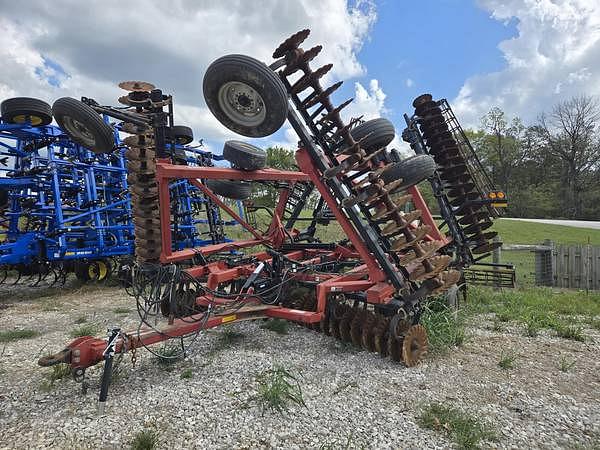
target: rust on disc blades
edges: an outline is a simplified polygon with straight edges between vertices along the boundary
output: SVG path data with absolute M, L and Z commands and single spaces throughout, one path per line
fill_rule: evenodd
M 467 172 L 467 168 L 466 164 L 457 164 L 459 165 L 447 166 L 443 167 L 441 170 L 443 179 L 447 179 L 449 177 L 453 177 L 459 175 L 464 174 Z
M 488 213 L 484 211 L 479 211 L 481 212 L 477 212 L 470 214 L 468 214 L 459 219 L 459 224 L 464 225 L 473 224 L 489 217 Z
M 502 246 L 502 242 L 491 242 L 476 247 L 471 250 L 473 254 L 482 254 L 491 252 L 496 249 Z
M 488 222 L 484 222 L 473 224 L 463 229 L 464 234 L 470 234 L 474 232 L 481 231 L 482 231 L 492 226 L 494 224 L 490 221 L 486 221 Z
M 433 102 L 432 101 L 433 98 L 431 94 L 426 93 L 419 96 L 414 99 L 412 104 L 414 108 L 418 108 L 423 105 L 429 102 Z
M 129 91 L 150 91 L 155 89 L 154 85 L 150 83 L 141 81 L 123 81 L 117 85 L 122 89 Z
M 431 101 L 418 108 L 415 109 L 415 111 L 416 115 L 421 116 L 427 115 L 442 114 L 441 108 L 438 106 L 436 102 L 432 101 Z
M 408 367 L 412 367 L 418 364 L 422 360 L 423 360 L 428 351 L 428 340 L 425 328 L 421 324 L 411 326 L 404 337 L 402 351 L 402 357 L 404 364 Z
M 283 57 L 288 51 L 296 49 L 310 34 L 310 29 L 304 29 L 294 34 L 289 37 L 282 43 L 276 49 L 273 54 L 273 58 L 277 59 Z
M 434 155 L 451 157 L 456 156 L 461 156 L 460 151 L 457 145 L 455 143 L 454 145 L 448 146 L 437 146 L 435 150 L 435 152 L 432 148 L 432 152 Z
M 460 216 L 471 214 L 480 210 L 484 208 L 485 206 L 484 204 L 480 203 L 467 203 L 458 208 L 454 213 L 455 215 Z
M 461 187 L 467 184 L 471 181 L 471 177 L 468 173 L 464 173 L 455 176 L 446 178 L 442 177 L 445 182 L 445 188 L 450 189 Z
M 462 184 L 457 184 L 450 186 L 446 187 L 448 196 L 453 198 L 457 197 L 473 192 L 474 187 L 475 187 L 473 183 L 464 183 Z
M 456 155 L 458 156 L 449 157 L 436 155 L 434 159 L 438 165 L 443 167 L 447 167 L 455 165 L 464 164 L 465 162 L 464 158 L 461 157 L 463 156 Z
M 468 192 L 464 194 L 459 196 L 458 196 L 453 199 L 449 201 L 450 205 L 454 207 L 459 207 L 464 203 L 478 199 L 480 197 L 479 193 L 475 192 Z
M 481 238 L 487 240 L 491 240 L 495 238 L 498 234 L 498 232 L 494 231 L 490 231 L 492 232 L 483 233 L 481 236 Z

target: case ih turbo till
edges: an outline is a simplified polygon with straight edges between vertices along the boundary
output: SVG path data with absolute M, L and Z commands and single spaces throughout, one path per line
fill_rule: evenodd
M 105 401 L 114 355 L 174 338 L 180 339 L 185 352 L 184 338 L 195 339 L 202 330 L 241 320 L 282 317 L 412 366 L 420 362 L 428 350 L 426 330 L 419 323 L 422 306 L 427 297 L 445 292 L 461 280 L 461 269 L 472 261 L 472 253 L 492 249 L 484 232 L 491 216 L 489 199 L 472 194 L 471 173 L 457 159 L 459 143 L 430 95 L 417 99 L 412 131 L 423 152 L 434 154 L 444 169 L 437 172 L 432 156 L 423 154 L 403 160 L 385 148 L 394 138 L 394 128 L 386 119 L 342 121 L 340 112 L 350 101 L 334 106 L 330 97 L 341 83 L 323 89 L 320 80 L 331 68 L 331 63 L 313 71 L 309 63 L 321 52 L 321 45 L 304 51 L 300 46 L 310 33 L 306 29 L 290 37 L 275 50 L 270 67 L 245 55 L 229 55 L 216 60 L 206 71 L 203 88 L 207 104 L 219 121 L 235 132 L 248 137 L 268 136 L 278 130 L 287 119 L 301 141 L 295 156 L 300 172 L 264 169 L 264 153 L 255 147 L 235 141 L 226 143 L 224 153 L 232 163 L 232 168 L 192 167 L 171 164 L 164 131 L 172 117 L 172 99 L 145 82 L 131 82 L 123 86 L 131 91 L 121 102 L 133 107 L 125 112 L 86 101 L 91 115 L 101 112 L 125 121 L 122 129 L 134 134 L 125 140 L 135 225 L 137 262 L 131 282 L 142 322 L 135 332 L 112 329 L 108 339 L 82 337 L 69 344 L 61 353 L 40 359 L 40 365 L 70 364 L 76 379 L 82 380 L 86 368 L 105 360 L 100 400 Z M 171 246 L 169 180 L 188 179 L 249 232 L 250 239 L 176 251 Z M 239 217 L 223 198 L 248 189 L 249 182 L 271 183 L 281 190 L 268 230 L 262 233 Z M 321 243 L 314 237 L 314 223 L 302 232 L 294 228 L 300 208 L 314 189 L 320 195 L 313 221 L 321 220 L 324 209 L 340 224 L 347 239 L 337 243 Z M 415 184 L 427 178 L 438 181 L 448 217 L 458 223 L 447 237 L 440 232 Z M 242 254 L 240 250 L 263 245 L 264 252 Z M 453 240 L 457 228 L 462 237 L 460 254 Z M 93 128 L 79 115 L 81 127 L 93 135 Z M 191 260 L 195 263 L 185 269 L 177 263 Z M 442 192 L 449 185 L 452 192 Z

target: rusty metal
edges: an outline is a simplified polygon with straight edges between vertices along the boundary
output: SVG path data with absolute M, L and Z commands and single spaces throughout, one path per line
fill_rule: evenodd
M 402 360 L 407 367 L 412 367 L 419 363 L 425 356 L 428 350 L 428 342 L 426 330 L 422 325 L 418 324 L 410 327 L 405 334 L 402 345 Z
M 150 83 L 141 81 L 123 81 L 118 84 L 119 87 L 127 91 L 150 91 L 156 88 L 154 85 Z

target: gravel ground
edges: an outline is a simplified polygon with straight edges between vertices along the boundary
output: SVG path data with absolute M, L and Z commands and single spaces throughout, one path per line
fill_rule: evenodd
M 122 362 L 123 374 L 112 385 L 105 415 L 99 416 L 96 411 L 99 367 L 88 369 L 90 388 L 87 395 L 81 395 L 81 386 L 71 380 L 59 380 L 48 390 L 47 370 L 35 365 L 39 355 L 63 348 L 77 319 L 84 316 L 89 323 L 116 324 L 129 329 L 137 323 L 131 300 L 119 288 L 69 285 L 61 289 L 49 290 L 0 287 L 2 330 L 29 328 L 40 331 L 39 337 L 6 343 L 0 359 L 0 448 L 127 448 L 138 431 L 153 426 L 158 432 L 159 448 L 448 448 L 453 444 L 442 434 L 419 427 L 418 417 L 423 406 L 433 401 L 462 408 L 496 429 L 498 441 L 482 443 L 487 448 L 597 448 L 600 442 L 600 332 L 586 328 L 587 342 L 581 343 L 543 334 L 535 338 L 526 338 L 516 326 L 502 332 L 494 332 L 488 317 L 478 317 L 468 329 L 469 337 L 464 346 L 442 357 L 432 357 L 419 367 L 408 369 L 372 354 L 344 347 L 332 339 L 292 324 L 286 336 L 260 328 L 260 322 L 245 322 L 229 326 L 245 336 L 229 348 L 219 345 L 222 328 L 202 334 L 193 356 L 170 366 L 158 365 L 153 355 L 141 350 L 134 370 L 128 357 Z M 261 410 L 253 399 L 257 388 L 256 375 L 278 363 L 298 375 L 307 407 L 293 406 L 284 414 Z M 497 364 L 504 352 L 516 353 L 515 369 L 503 370 Z M 559 370 L 561 356 L 576 361 L 572 369 L 566 373 Z M 181 373 L 190 367 L 193 377 L 182 380 Z M 131 308 L 128 314 L 113 312 L 117 308 Z

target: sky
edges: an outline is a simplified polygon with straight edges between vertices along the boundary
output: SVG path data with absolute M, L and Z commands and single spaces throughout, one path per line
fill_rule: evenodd
M 481 117 L 495 105 L 511 116 L 518 115 L 528 124 L 557 103 L 577 94 L 600 95 L 600 0 L 295 0 L 136 0 L 126 1 L 31 0 L 25 12 L 20 2 L 0 0 L 0 100 L 16 96 L 38 97 L 51 103 L 61 96 L 91 97 L 103 104 L 117 104 L 116 99 L 124 93 L 116 85 L 123 80 L 148 80 L 174 96 L 176 123 L 193 127 L 197 139 L 203 138 L 207 149 L 219 154 L 226 139 L 241 139 L 218 123 L 207 108 L 202 95 L 202 76 L 211 61 L 225 54 L 244 53 L 270 64 L 272 51 L 288 36 L 305 27 L 313 31 L 304 46 L 324 45 L 315 66 L 331 62 L 335 65 L 325 81 L 345 80 L 334 98 L 338 103 L 353 96 L 354 102 L 345 111 L 345 119 L 363 114 L 366 119 L 382 116 L 394 121 L 399 136 L 403 127 L 403 114 L 412 112 L 411 101 L 423 92 L 448 100 L 464 127 L 478 127 Z M 298 139 L 286 124 L 277 134 L 251 142 L 261 146 L 278 145 L 293 148 Z M 394 146 L 403 146 L 397 137 Z

